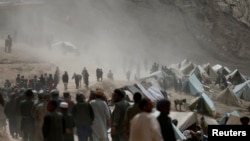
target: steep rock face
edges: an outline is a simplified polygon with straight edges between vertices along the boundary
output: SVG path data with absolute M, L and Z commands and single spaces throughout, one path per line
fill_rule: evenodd
M 183 21 L 187 29 L 199 45 L 201 49 L 206 51 L 209 56 L 213 57 L 224 65 L 234 68 L 237 68 L 241 70 L 246 73 L 249 73 L 249 69 L 250 49 L 249 45 L 250 43 L 250 4 L 250 0 L 158 0 L 161 4 L 166 6 L 167 9 L 174 7 L 180 11 L 184 20 Z M 147 3 L 153 3 L 149 0 L 131 0 L 136 2 L 138 6 Z
M 249 14 L 250 16 L 249 6 L 250 0 L 187 0 L 183 1 L 179 0 L 175 0 L 175 5 L 182 10 L 184 15 L 185 15 L 186 21 L 189 25 L 190 30 L 201 44 L 201 46 L 206 47 L 211 51 L 215 53 L 219 52 L 218 56 L 221 57 L 223 56 L 226 57 L 229 55 L 233 55 L 241 60 L 244 59 L 246 62 L 249 58 L 250 54 L 250 49 L 249 45 L 250 41 L 250 27 L 249 25 L 250 21 Z
M 250 55 L 249 41 L 248 40 L 250 36 L 249 37 L 250 23 L 250 0 L 216 0 L 218 1 L 213 0 L 210 4 L 213 8 L 225 14 L 225 16 L 229 16 L 229 19 L 228 17 L 229 20 L 225 19 L 224 24 L 227 25 L 225 22 L 229 22 L 229 27 L 223 27 L 227 30 L 231 30 L 232 31 L 225 32 L 225 35 L 229 36 L 229 39 L 232 39 L 233 44 L 230 44 L 234 46 L 229 47 L 229 51 L 231 47 L 231 51 L 235 52 L 238 56 L 246 57 Z M 235 20 L 234 22 L 233 19 L 238 21 L 239 22 L 238 24 Z M 231 21 L 230 19 L 231 17 L 232 19 Z
M 215 0 L 211 2 L 213 6 L 221 11 L 230 15 L 237 20 L 249 26 L 250 26 L 250 1 L 248 0 L 219 0 L 215 1 Z

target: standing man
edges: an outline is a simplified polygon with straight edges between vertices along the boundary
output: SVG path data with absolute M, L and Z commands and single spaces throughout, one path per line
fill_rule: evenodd
M 47 106 L 47 111 L 49 112 L 45 115 L 43 124 L 42 129 L 44 141 L 63 141 L 63 136 L 65 129 L 65 123 L 63 117 L 63 115 L 59 112 L 57 111 L 58 107 L 58 105 L 56 101 L 55 100 L 50 100 Z
M 85 88 L 88 88 L 89 82 L 89 74 L 85 67 L 84 68 L 82 72 L 82 74 L 85 86 L 87 87 Z
M 103 81 L 103 72 L 101 68 L 100 67 L 99 72 L 100 81 Z
M 157 101 L 157 110 L 160 111 L 160 115 L 157 118 L 158 121 L 160 125 L 161 129 L 161 131 L 164 141 L 176 141 L 176 139 L 172 123 L 172 119 L 169 117 L 170 109 L 171 104 L 169 100 L 165 99 L 164 99 Z
M 85 96 L 81 93 L 79 93 L 76 95 L 76 99 L 77 103 L 73 106 L 72 112 L 71 112 L 74 118 L 76 125 L 77 133 L 78 137 L 78 141 L 88 141 L 92 133 L 92 129 L 91 127 L 94 120 L 94 113 L 92 108 L 89 103 L 88 104 L 85 100 Z
M 58 66 L 57 65 L 56 70 L 54 74 L 54 83 L 55 87 L 59 84 L 60 78 L 60 71 Z
M 62 79 L 64 86 L 64 90 L 67 90 L 68 89 L 68 85 L 69 77 L 67 71 L 65 71 L 64 75 L 63 73 Z
M 66 101 L 68 105 L 68 109 L 67 107 L 69 113 L 71 113 L 72 109 L 75 104 L 73 100 L 71 98 L 70 92 L 64 92 L 63 95 L 63 100 L 65 103 Z
M 7 53 L 11 53 L 12 43 L 12 37 L 11 39 L 10 35 L 8 35 L 6 40 L 5 41 L 5 52 Z
M 95 93 L 94 91 L 95 99 L 91 100 L 90 103 L 91 106 L 94 112 L 95 117 L 94 120 L 92 127 L 93 131 L 92 135 L 93 141 L 109 141 L 108 136 L 107 130 L 108 130 L 110 123 L 110 119 L 111 115 L 110 114 L 110 110 L 106 102 L 103 100 L 104 94 L 103 92 L 99 90 L 98 92 L 98 89 Z
M 23 134 L 23 141 L 33 141 L 34 139 L 34 119 L 32 111 L 32 109 L 34 105 L 33 97 L 34 95 L 32 89 L 27 89 L 29 90 L 26 90 L 24 94 L 25 94 L 25 100 L 22 101 L 20 105 L 20 110 L 22 119 L 21 120 L 21 130 Z
M 111 120 L 111 136 L 113 141 L 122 141 L 126 140 L 125 136 L 124 120 L 127 108 L 129 107 L 129 103 L 124 99 L 125 95 L 125 94 L 122 90 L 118 89 L 115 89 L 113 94 L 112 97 L 114 104 L 115 102 L 115 107 L 112 113 Z
M 134 104 L 128 107 L 126 111 L 125 122 L 125 126 L 126 136 L 129 137 L 130 123 L 131 119 L 137 114 L 140 113 L 140 110 L 138 105 L 140 101 L 142 98 L 142 97 L 141 93 L 137 92 L 133 95 Z
M 69 113 L 68 112 L 68 103 L 66 102 L 61 102 L 60 105 L 61 112 L 63 116 L 65 124 L 65 128 L 64 139 L 63 141 L 74 141 L 74 132 L 73 128 L 75 127 L 75 124 L 73 116 Z
M 100 75 L 100 71 L 98 67 L 96 70 L 96 73 L 97 81 L 99 81 Z
M 33 117 L 34 115 L 35 123 L 34 137 L 36 140 L 37 141 L 43 141 L 43 137 L 42 130 L 41 130 L 43 125 L 43 121 L 47 111 L 47 105 L 50 100 L 50 95 L 46 93 L 42 94 L 43 98 L 42 102 L 35 107 L 34 108 Z
M 134 116 L 135 117 L 131 120 L 130 127 L 130 132 L 129 141 L 163 141 L 160 127 L 159 123 L 155 117 L 151 114 L 153 105 L 150 99 L 144 98 L 139 102 L 139 107 L 141 111 L 141 112 Z
M 109 70 L 109 74 L 108 72 L 107 77 L 111 80 L 113 80 L 113 74 L 111 70 Z

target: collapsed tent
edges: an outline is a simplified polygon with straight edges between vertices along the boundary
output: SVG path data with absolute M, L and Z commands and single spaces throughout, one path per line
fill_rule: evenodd
M 129 86 L 125 86 L 122 88 L 120 89 L 127 90 L 133 94 L 138 93 L 136 92 L 142 93 L 142 91 L 137 87 L 133 85 L 127 85 Z
M 181 131 L 183 131 L 187 129 L 193 125 L 198 123 L 197 113 L 193 112 L 179 112 L 171 111 L 169 115 L 169 118 L 170 116 L 172 120 L 176 119 L 178 121 L 177 128 Z M 152 114 L 156 117 L 158 117 L 160 113 L 159 111 L 155 110 L 154 109 Z
M 194 74 L 192 75 L 184 81 L 182 87 L 182 91 L 188 93 L 192 95 L 196 95 L 200 94 L 204 92 L 204 90 L 203 86 L 196 76 Z
M 150 74 L 150 75 L 139 79 L 139 81 L 143 82 L 141 81 L 155 80 L 157 87 L 158 87 L 162 90 L 165 91 L 170 83 L 172 83 L 172 78 L 169 76 L 163 71 L 157 71 Z
M 236 85 L 233 90 L 236 96 L 241 99 L 248 101 L 250 101 L 250 80 L 246 81 L 246 82 Z
M 136 85 L 141 91 L 145 96 L 153 101 L 157 101 L 161 99 L 164 99 L 165 98 L 160 89 L 156 81 L 155 80 L 151 80 L 150 82 L 143 81 L 141 82 L 137 82 Z
M 240 117 L 239 113 L 236 111 L 232 111 L 234 112 L 224 114 L 223 117 L 219 120 L 219 124 L 222 125 L 228 124 L 227 123 L 229 118 L 232 116 L 236 117 Z
M 191 101 L 189 106 L 188 106 L 190 110 L 197 110 L 197 112 L 198 112 L 205 115 L 214 116 L 216 114 L 216 110 L 213 102 L 205 93 L 202 93 L 201 95 L 195 98 Z
M 234 106 L 239 106 L 241 104 L 239 99 L 238 98 L 234 93 L 232 89 L 229 87 L 228 87 L 222 91 L 217 95 L 216 100 L 221 101 L 219 102 L 223 103 L 227 105 Z
M 232 83 L 233 85 L 237 85 L 245 82 L 246 80 L 246 79 L 243 74 L 240 73 L 238 69 L 235 70 L 226 76 L 226 79 Z

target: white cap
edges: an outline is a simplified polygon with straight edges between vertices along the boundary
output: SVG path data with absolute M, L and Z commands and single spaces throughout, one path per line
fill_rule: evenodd
M 61 108 L 68 108 L 68 103 L 66 102 L 61 102 L 60 105 Z
M 37 90 L 32 90 L 33 93 L 36 94 L 38 93 Z
M 39 94 L 44 94 L 44 90 L 41 89 L 38 93 Z

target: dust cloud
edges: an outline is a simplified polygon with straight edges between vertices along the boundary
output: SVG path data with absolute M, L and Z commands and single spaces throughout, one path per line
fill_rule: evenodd
M 5 13 L 7 17 L 12 17 L 9 24 L 12 28 L 12 34 L 14 34 L 17 41 L 26 43 L 33 49 L 26 50 L 35 54 L 44 60 L 51 62 L 60 67 L 62 71 L 67 70 L 71 73 L 75 72 L 80 73 L 85 66 L 93 77 L 95 74 L 95 68 L 102 68 L 104 71 L 104 78 L 109 70 L 112 70 L 115 79 L 125 79 L 125 75 L 128 70 L 132 71 L 132 78 L 136 74 L 141 76 L 149 74 L 149 70 L 154 62 L 158 62 L 162 65 L 168 65 L 179 62 L 187 58 L 191 58 L 196 55 L 203 54 L 199 46 L 194 40 L 186 28 L 185 22 L 181 13 L 175 6 L 171 5 L 163 4 L 158 1 L 148 1 L 137 4 L 129 0 L 41 0 L 41 3 L 28 3 L 17 6 L 15 11 L 10 13 Z M 79 55 L 69 52 L 64 54 L 60 51 L 53 49 L 48 49 L 48 45 L 57 40 L 72 42 L 78 49 Z M 15 26 L 15 31 L 13 31 L 13 26 Z M 11 31 L 11 27 L 7 28 Z

